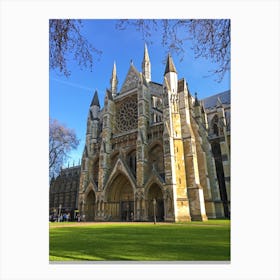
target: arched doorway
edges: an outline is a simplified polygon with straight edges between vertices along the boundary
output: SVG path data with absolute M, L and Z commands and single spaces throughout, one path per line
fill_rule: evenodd
M 107 214 L 110 218 L 110 220 L 115 221 L 132 221 L 134 218 L 134 193 L 133 188 L 130 183 L 126 176 L 120 173 L 112 182 L 108 189 L 106 210 Z
M 153 221 L 154 219 L 154 213 L 156 216 L 157 221 L 164 221 L 164 204 L 162 191 L 160 187 L 156 184 L 154 184 L 149 188 L 148 195 L 148 201 L 147 199 L 148 207 L 148 217 L 149 221 Z M 154 206 L 153 201 L 155 198 L 156 202 L 155 207 Z
M 94 221 L 95 215 L 95 194 L 93 190 L 90 190 L 86 197 L 85 206 L 85 217 L 86 221 Z

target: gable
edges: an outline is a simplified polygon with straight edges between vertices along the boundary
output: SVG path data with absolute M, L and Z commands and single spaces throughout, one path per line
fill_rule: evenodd
M 138 86 L 139 78 L 139 74 L 140 74 L 137 70 L 133 65 L 131 65 L 128 72 L 125 80 L 122 86 L 120 93 L 123 93 L 132 89 L 136 88 Z

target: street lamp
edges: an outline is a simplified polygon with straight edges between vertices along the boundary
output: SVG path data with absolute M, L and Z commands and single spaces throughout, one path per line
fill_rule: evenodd
M 154 197 L 153 202 L 153 206 L 154 220 L 154 224 L 156 224 L 156 200 Z

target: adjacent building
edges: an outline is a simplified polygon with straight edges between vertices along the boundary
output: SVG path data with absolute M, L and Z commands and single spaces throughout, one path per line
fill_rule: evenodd
M 58 215 L 64 213 L 70 213 L 73 220 L 75 211 L 78 209 L 78 193 L 79 187 L 80 175 L 81 165 L 76 166 L 69 167 L 67 168 L 61 169 L 59 174 L 56 178 L 52 178 L 50 183 L 49 200 L 49 211 L 51 215 Z

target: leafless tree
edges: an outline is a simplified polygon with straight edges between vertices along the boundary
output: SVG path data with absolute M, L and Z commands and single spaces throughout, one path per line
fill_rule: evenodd
M 230 52 L 231 32 L 229 19 L 191 19 L 187 20 L 183 19 L 148 19 L 128 20 L 125 19 L 117 21 L 116 28 L 119 30 L 125 30 L 129 26 L 135 27 L 136 31 L 140 32 L 144 41 L 148 44 L 153 43 L 155 34 L 160 35 L 162 45 L 167 52 L 176 53 L 183 61 L 187 48 L 184 42 L 188 41 L 191 42 L 191 47 L 196 58 L 202 57 L 208 59 L 215 64 L 215 68 L 210 70 L 210 74 L 214 75 L 217 81 L 221 82 L 224 76 L 230 69 Z M 102 52 L 93 47 L 87 39 L 81 34 L 82 20 L 58 19 L 51 19 L 49 22 L 49 64 L 51 69 L 56 69 L 66 76 L 71 74 L 67 64 L 70 59 L 74 59 L 82 69 L 89 68 L 92 70 L 93 64 L 93 55 L 100 56 Z
M 221 82 L 225 75 L 230 69 L 230 44 L 231 40 L 230 19 L 194 19 L 184 20 L 178 19 L 176 20 L 172 19 L 148 20 L 144 19 L 132 20 L 123 19 L 118 21 L 115 27 L 120 30 L 124 30 L 130 26 L 135 27 L 135 29 L 141 33 L 143 39 L 149 44 L 153 43 L 155 31 L 161 36 L 161 43 L 167 52 L 175 53 L 180 56 L 180 59 L 183 60 L 186 50 L 185 42 L 190 40 L 192 49 L 196 58 L 202 57 L 208 59 L 215 64 L 215 68 L 210 71 L 210 75 L 214 75 L 216 77 L 216 81 Z
M 49 22 L 49 63 L 50 69 L 55 69 L 57 70 L 66 76 L 68 76 L 72 73 L 69 70 L 67 63 L 73 58 L 77 62 L 81 69 L 86 68 L 92 70 L 93 62 L 93 56 L 94 52 L 98 57 L 102 52 L 93 47 L 91 43 L 81 34 L 82 22 L 81 20 L 59 19 L 50 19 Z
M 72 149 L 76 149 L 78 147 L 79 141 L 74 131 L 61 124 L 55 119 L 50 119 L 49 130 L 49 172 L 50 178 L 58 174 L 60 168 L 65 160 L 68 156 L 68 154 Z

